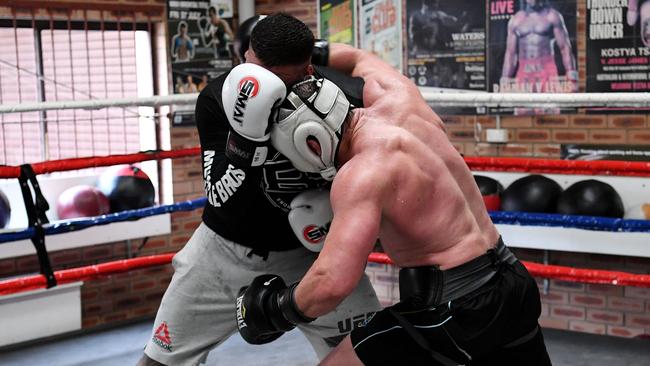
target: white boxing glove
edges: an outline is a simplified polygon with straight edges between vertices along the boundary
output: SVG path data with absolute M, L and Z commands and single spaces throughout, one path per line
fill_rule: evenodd
M 322 249 L 333 218 L 333 214 L 330 202 L 329 190 L 310 190 L 301 193 L 294 198 L 290 204 L 291 210 L 288 216 L 290 225 L 294 233 L 303 245 L 308 249 L 315 252 L 320 252 Z
M 249 63 L 245 63 L 234 67 L 226 78 L 222 90 L 222 100 L 224 111 L 231 126 L 225 151 L 227 157 L 240 166 L 261 166 L 266 159 L 270 134 L 270 124 L 274 116 L 275 108 L 286 98 L 286 87 L 283 81 L 275 74 L 261 66 Z

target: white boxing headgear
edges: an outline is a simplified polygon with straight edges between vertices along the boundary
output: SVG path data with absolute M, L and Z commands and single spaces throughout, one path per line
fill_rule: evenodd
M 344 93 L 332 82 L 324 78 L 320 79 L 312 77 L 295 85 L 281 106 L 278 113 L 278 121 L 271 128 L 271 141 L 273 146 L 290 160 L 296 169 L 305 172 L 320 173 L 326 180 L 332 180 L 336 173 L 335 161 L 343 131 L 343 126 L 351 106 Z M 317 142 L 320 148 L 320 154 L 314 149 L 310 148 L 309 144 Z

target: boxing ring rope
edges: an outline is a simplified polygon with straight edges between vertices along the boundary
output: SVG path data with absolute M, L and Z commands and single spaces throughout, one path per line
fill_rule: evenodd
M 596 231 L 627 232 L 633 232 L 650 233 L 650 221 L 644 220 L 610 219 L 612 218 L 555 214 L 543 214 L 494 211 L 489 213 L 492 220 L 495 224 L 503 224 L 527 226 L 545 226 L 573 228 Z M 82 230 L 93 226 L 109 224 L 115 222 L 130 221 L 151 216 L 182 211 L 191 211 L 203 207 L 208 199 L 204 198 L 179 202 L 172 204 L 125 211 L 83 219 L 77 219 L 64 221 L 43 225 L 46 235 L 53 235 Z M 0 232 L 0 244 L 20 240 L 29 239 L 36 233 L 33 227 L 20 230 Z
M 582 269 L 563 266 L 545 265 L 531 262 L 521 261 L 533 277 L 534 276 L 565 281 L 624 286 L 650 287 L 650 275 L 642 275 L 613 271 Z M 94 265 L 57 271 L 54 274 L 59 285 L 82 280 L 89 280 L 109 275 L 147 268 L 171 263 L 174 253 L 161 254 L 115 261 Z M 46 278 L 42 275 L 33 275 L 24 277 L 0 281 L 0 296 L 42 288 L 46 287 Z M 369 262 L 392 265 L 393 263 L 385 253 L 371 253 L 368 258 Z
M 490 216 L 495 223 L 573 227 L 591 230 L 650 232 L 650 221 L 614 219 L 598 217 L 507 212 L 490 212 Z M 531 274 L 535 276 L 568 281 L 626 286 L 650 287 L 650 275 L 641 275 L 622 272 L 585 269 L 540 264 L 531 262 L 523 262 Z M 133 220 L 149 216 L 179 211 L 189 211 L 202 207 L 206 201 L 206 197 L 194 200 L 122 212 L 84 219 L 78 219 L 60 222 L 45 226 L 45 235 L 54 235 L 118 221 Z M 80 158 L 37 163 L 33 165 L 38 175 L 60 170 L 80 169 L 115 164 L 133 163 L 146 160 L 195 156 L 199 153 L 198 147 L 180 150 L 147 152 L 116 156 Z M 87 280 L 103 276 L 170 263 L 174 253 L 167 253 L 158 255 L 120 260 L 101 264 L 57 271 L 54 274 L 58 284 Z M 470 167 L 480 167 L 482 162 L 496 170 L 517 171 L 532 171 L 540 167 L 572 174 L 584 174 L 589 170 L 587 165 L 576 168 L 575 161 L 549 160 L 532 161 L 528 159 L 508 159 L 502 164 L 495 163 L 496 158 L 465 158 Z M 42 274 L 0 281 L 0 295 L 4 295 L 46 287 L 46 279 Z M 644 163 L 606 162 L 608 174 L 637 176 L 641 175 L 650 176 L 650 166 Z M 34 233 L 33 227 L 20 231 L 0 233 L 0 243 L 30 238 Z M 388 264 L 393 264 L 385 253 L 372 253 L 369 257 L 369 262 Z M 0 168 L 0 176 L 15 178 L 16 167 L 6 166 Z M 599 172 L 603 167 L 595 167 Z
M 518 106 L 613 107 L 650 107 L 650 93 L 537 94 L 442 93 L 422 91 L 424 98 L 434 106 L 449 106 L 514 107 Z M 590 175 L 604 175 L 650 177 L 650 162 L 579 161 L 515 158 L 465 157 L 465 161 L 472 171 L 527 172 Z M 574 227 L 587 230 L 641 232 L 650 233 L 650 221 L 615 219 L 596 217 L 508 212 L 489 212 L 495 224 Z M 55 109 L 97 109 L 110 107 L 181 105 L 194 103 L 198 94 L 179 95 L 103 100 L 33 103 L 24 103 L 13 105 L 0 105 L 0 113 L 14 113 Z M 586 269 L 522 262 L 533 276 L 568 281 L 625 286 L 650 287 L 650 276 L 622 272 Z M 200 147 L 168 151 L 151 151 L 132 154 L 57 160 L 31 164 L 35 174 L 39 174 L 170 158 L 195 157 L 200 154 Z M 119 221 L 134 220 L 149 216 L 180 211 L 190 211 L 202 207 L 206 201 L 206 197 L 194 200 L 117 213 L 90 218 L 58 222 L 44 226 L 46 235 L 55 235 Z M 57 271 L 54 273 L 58 284 L 87 280 L 103 276 L 171 263 L 174 252 Z M 0 281 L 0 295 L 4 295 L 46 287 L 46 277 L 40 274 Z M 31 238 L 34 234 L 34 227 L 25 230 L 0 232 L 0 243 Z M 19 178 L 21 170 L 18 166 L 0 166 L 0 178 Z M 393 264 L 385 253 L 372 253 L 368 258 L 371 263 Z
M 466 93 L 452 92 L 441 92 L 421 90 L 421 94 L 427 102 L 434 106 L 441 107 L 528 107 L 532 106 L 549 107 L 632 107 L 641 108 L 650 107 L 650 93 L 484 93 L 470 92 Z M 199 93 L 134 98 L 99 99 L 80 101 L 32 102 L 0 105 L 0 113 L 11 113 L 43 111 L 54 109 L 98 109 L 110 107 L 127 107 L 131 106 L 154 107 L 169 105 L 185 105 L 195 103 Z
M 650 176 L 650 163 L 640 162 L 596 161 L 590 162 L 582 161 L 514 158 L 464 157 L 471 170 L 522 172 L 538 172 L 587 175 L 592 174 L 624 176 Z M 502 224 L 535 226 L 569 227 L 588 230 L 624 232 L 650 232 L 650 220 L 615 219 L 602 217 L 514 212 L 496 212 L 489 212 L 494 224 Z M 127 164 L 150 160 L 156 160 L 170 158 L 195 157 L 200 153 L 200 147 L 163 151 L 151 151 L 132 154 L 88 157 L 47 161 L 32 164 L 35 174 L 39 174 L 121 164 Z M 88 219 L 79 219 L 45 226 L 46 235 L 51 235 L 80 230 L 91 226 L 136 219 L 170 212 L 192 210 L 202 207 L 205 203 L 205 197 L 194 200 L 179 203 L 110 214 Z M 0 243 L 30 238 L 35 233 L 32 227 L 24 230 L 5 233 L 0 233 Z M 0 178 L 18 178 L 20 174 L 20 166 L 0 166 Z
M 472 171 L 489 171 L 533 173 L 588 175 L 609 175 L 639 177 L 650 177 L 650 162 L 624 161 L 597 161 L 537 159 L 504 157 L 464 157 L 465 161 Z
M 115 155 L 99 157 L 88 157 L 68 159 L 54 160 L 30 164 L 37 175 L 41 174 L 90 168 L 122 164 L 127 164 L 151 160 L 159 160 L 169 158 L 196 157 L 200 152 L 200 147 L 181 149 L 169 151 L 148 151 L 132 154 Z M 20 175 L 20 166 L 0 166 L 0 179 L 5 178 L 18 178 Z

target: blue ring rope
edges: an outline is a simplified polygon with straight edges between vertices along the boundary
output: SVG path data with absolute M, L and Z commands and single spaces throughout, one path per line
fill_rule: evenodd
M 524 226 L 539 226 L 558 227 L 573 228 L 596 231 L 625 232 L 650 232 L 650 220 L 640 220 L 600 217 L 571 215 L 516 212 L 492 211 L 489 215 L 495 224 L 521 225 Z
M 575 228 L 584 230 L 618 232 L 650 232 L 650 220 L 631 220 L 601 217 L 516 212 L 490 211 L 490 216 L 493 222 L 497 224 Z M 45 226 L 45 235 L 53 235 L 76 231 L 98 225 L 103 225 L 115 222 L 132 221 L 151 216 L 180 211 L 191 211 L 203 207 L 207 201 L 206 197 L 197 199 L 179 202 L 172 204 L 125 211 L 95 217 L 58 222 Z M 35 231 L 32 227 L 18 231 L 0 233 L 0 243 L 32 238 Z
M 46 235 L 53 235 L 76 231 L 88 228 L 93 226 L 109 224 L 114 222 L 133 221 L 146 217 L 175 212 L 180 211 L 191 211 L 204 206 L 207 198 L 200 198 L 198 199 L 179 202 L 172 204 L 125 211 L 88 218 L 57 222 L 44 226 Z M 34 228 L 28 228 L 19 231 L 3 233 L 0 234 L 0 243 L 32 238 L 35 232 Z

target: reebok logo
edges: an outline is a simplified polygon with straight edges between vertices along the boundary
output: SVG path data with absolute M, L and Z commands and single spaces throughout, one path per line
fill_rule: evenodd
M 171 340 L 166 322 L 162 322 L 155 332 L 152 340 L 156 344 L 162 348 L 168 351 L 172 352 L 172 340 Z

